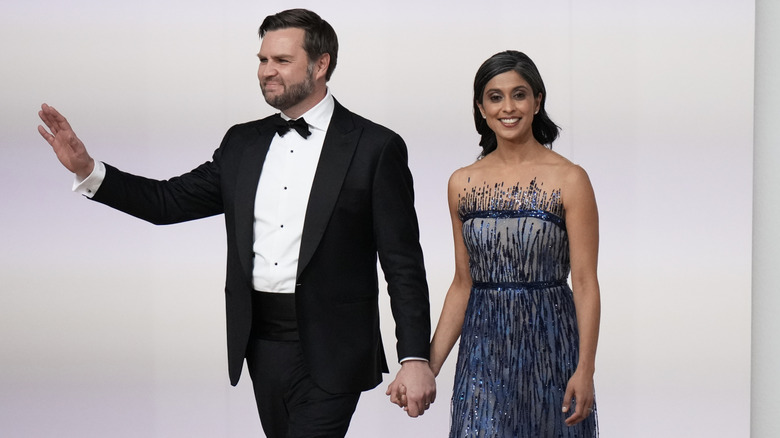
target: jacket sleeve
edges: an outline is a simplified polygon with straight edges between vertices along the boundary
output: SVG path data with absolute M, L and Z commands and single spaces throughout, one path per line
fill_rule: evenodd
M 212 155 L 212 160 L 204 163 L 189 172 L 167 180 L 156 180 L 127 173 L 107 164 L 105 179 L 92 199 L 101 203 L 157 225 L 177 223 L 216 215 L 223 212 L 220 172 L 220 159 L 223 145 Z
M 394 133 L 381 152 L 374 177 L 373 194 L 374 230 L 380 262 L 387 282 L 393 316 L 395 320 L 398 359 L 411 357 L 429 359 L 430 326 L 430 305 L 422 251 L 419 241 L 419 228 L 414 203 L 413 179 L 407 163 L 407 149 L 402 139 Z

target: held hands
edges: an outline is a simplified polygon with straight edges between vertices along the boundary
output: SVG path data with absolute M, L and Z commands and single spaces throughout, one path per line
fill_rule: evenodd
M 74 132 L 65 117 L 60 114 L 57 110 L 47 104 L 43 104 L 38 114 L 49 130 L 48 132 L 43 126 L 39 125 L 38 130 L 41 135 L 51 146 L 61 163 L 69 170 L 82 180 L 89 176 L 94 167 L 94 161 L 87 151 L 84 145 Z
M 395 379 L 388 387 L 386 394 L 390 396 L 390 401 L 404 409 L 410 417 L 417 417 L 423 414 L 435 400 L 436 394 L 435 378 L 427 362 L 422 360 L 408 360 L 403 362 L 401 367 Z
M 564 405 L 561 410 L 565 414 L 569 412 L 570 408 L 570 403 L 574 398 L 575 404 L 575 412 L 565 419 L 566 426 L 572 426 L 582 421 L 592 414 L 594 405 L 594 387 L 592 374 L 585 373 L 578 370 L 572 376 L 569 381 L 564 396 Z

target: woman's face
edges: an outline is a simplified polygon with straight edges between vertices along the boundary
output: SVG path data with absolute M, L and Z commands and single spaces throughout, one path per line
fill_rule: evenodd
M 516 71 L 509 71 L 495 76 L 487 83 L 482 96 L 482 103 L 477 105 L 490 128 L 496 135 L 497 139 L 515 142 L 521 142 L 526 141 L 533 137 L 531 128 L 534 115 L 538 112 L 542 96 L 541 92 L 535 97 L 530 85 Z

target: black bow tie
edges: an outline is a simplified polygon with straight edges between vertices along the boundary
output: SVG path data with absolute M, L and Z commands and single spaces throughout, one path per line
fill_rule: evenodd
M 284 136 L 291 129 L 295 129 L 305 140 L 311 133 L 308 127 L 308 123 L 301 117 L 296 120 L 285 120 L 277 113 L 272 119 L 273 126 L 275 127 L 276 131 L 280 136 Z

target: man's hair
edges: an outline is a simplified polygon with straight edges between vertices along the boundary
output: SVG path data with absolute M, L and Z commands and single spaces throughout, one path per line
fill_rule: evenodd
M 266 17 L 259 28 L 259 35 L 261 39 L 270 31 L 292 28 L 298 28 L 304 30 L 305 34 L 303 46 L 310 64 L 314 62 L 322 55 L 327 53 L 331 56 L 325 79 L 329 80 L 336 66 L 338 51 L 338 43 L 337 36 L 332 26 L 314 12 L 304 9 L 290 9 Z

